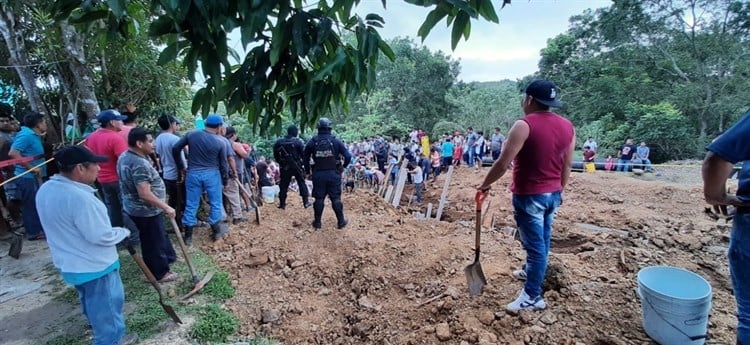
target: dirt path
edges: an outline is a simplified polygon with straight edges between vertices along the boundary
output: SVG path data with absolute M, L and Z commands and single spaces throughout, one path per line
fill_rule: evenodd
M 448 344 L 650 344 L 641 326 L 640 304 L 634 293 L 638 269 L 661 264 L 680 266 L 700 274 L 712 284 L 714 295 L 709 331 L 711 344 L 732 344 L 736 322 L 725 254 L 728 243 L 728 227 L 704 217 L 701 187 L 696 183 L 678 184 L 650 175 L 638 180 L 627 174 L 574 174 L 554 229 L 550 269 L 551 275 L 545 286 L 548 310 L 509 316 L 503 307 L 516 296 L 522 285 L 509 274 L 522 264 L 525 254 L 518 242 L 508 235 L 514 227 L 506 178 L 491 191 L 492 206 L 484 222 L 482 264 L 489 283 L 481 297 L 469 298 L 462 269 L 473 260 L 473 190 L 484 173 L 458 168 L 452 183 L 444 222 L 416 220 L 413 214 L 387 206 L 372 193 L 361 189 L 343 197 L 350 224 L 344 231 L 334 230 L 335 218 L 327 205 L 322 232 L 310 229 L 311 210 L 302 210 L 298 196 L 291 195 L 287 211 L 265 206 L 263 226 L 236 227 L 224 244 L 202 244 L 231 275 L 238 294 L 226 305 L 242 318 L 241 334 L 263 332 L 291 344 L 429 344 L 443 341 Z M 436 203 L 442 188 L 442 176 L 434 186 L 428 186 L 426 202 Z M 425 305 L 420 304 L 443 293 L 448 295 Z M 669 173 L 669 179 L 680 179 Z
M 0 242 L 0 307 L 0 343 L 10 345 L 30 344 L 33 339 L 45 339 L 58 335 L 72 334 L 85 331 L 85 321 L 78 306 L 65 301 L 60 301 L 53 298 L 60 294 L 64 288 L 60 281 L 59 275 L 52 265 L 48 248 L 45 241 L 26 241 L 20 258 L 16 260 L 7 256 L 8 246 L 7 242 Z

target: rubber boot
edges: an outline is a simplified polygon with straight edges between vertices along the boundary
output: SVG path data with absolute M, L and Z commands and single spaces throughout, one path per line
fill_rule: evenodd
M 279 203 L 277 207 L 277 208 L 281 209 L 285 209 L 286 203 L 285 204 L 285 199 L 281 199 L 280 197 L 279 202 Z
M 316 229 L 321 229 L 322 226 L 321 221 L 323 211 L 324 207 L 324 200 L 323 198 L 317 199 L 316 197 L 314 204 L 313 203 L 314 215 L 314 220 L 312 224 L 312 226 Z
M 340 199 L 332 201 L 332 207 L 336 216 L 337 220 L 337 228 L 340 229 L 344 228 L 348 223 L 348 220 L 345 218 L 343 209 L 343 205 L 342 201 Z
M 187 246 L 191 246 L 192 244 L 193 226 L 185 226 L 183 232 L 183 236 L 184 242 Z
M 227 224 L 223 222 L 219 222 L 217 223 L 213 224 L 212 223 L 211 228 L 213 232 L 212 238 L 215 242 L 216 241 L 222 238 L 228 233 L 229 229 Z

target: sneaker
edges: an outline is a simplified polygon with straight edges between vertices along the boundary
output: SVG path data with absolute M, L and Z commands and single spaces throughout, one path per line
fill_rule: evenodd
M 232 223 L 235 225 L 240 223 L 245 222 L 248 220 L 246 217 L 235 217 L 234 219 L 233 217 Z
M 321 229 L 322 226 L 320 222 L 317 222 L 313 221 L 312 223 L 312 227 L 317 230 Z
M 514 277 L 519 280 L 524 281 L 527 279 L 527 275 L 525 271 L 526 270 L 520 269 L 518 270 L 514 270 L 512 273 L 513 277 Z
M 306 209 L 312 206 L 312 203 L 308 201 L 305 201 L 303 204 L 304 208 Z
M 339 229 L 343 229 L 348 223 L 348 219 L 344 218 L 343 221 L 339 222 L 338 221 L 337 228 Z
M 522 289 L 517 299 L 510 303 L 506 306 L 506 310 L 513 312 L 517 312 L 521 310 L 541 310 L 546 308 L 546 304 L 544 300 L 541 296 L 531 299 L 525 291 L 526 290 Z

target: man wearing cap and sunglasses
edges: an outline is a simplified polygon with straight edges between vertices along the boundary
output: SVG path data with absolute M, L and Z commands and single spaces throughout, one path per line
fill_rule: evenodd
M 550 111 L 550 107 L 561 107 L 562 103 L 557 98 L 557 91 L 553 82 L 546 80 L 535 80 L 525 90 L 522 105 L 525 117 L 515 122 L 508 134 L 505 147 L 478 189 L 478 193 L 486 193 L 491 188 L 491 184 L 503 176 L 513 162 L 513 180 L 511 186 L 514 213 L 523 246 L 527 253 L 526 263 L 523 269 L 512 272 L 515 277 L 526 281 L 516 300 L 507 305 L 509 311 L 527 310 L 539 310 L 547 307 L 542 295 L 542 283 L 546 272 L 552 225 L 556 211 L 562 201 L 562 192 L 568 181 L 572 164 L 572 158 L 575 145 L 575 132 L 571 122 L 562 116 Z
M 83 146 L 67 146 L 56 153 L 54 157 L 60 171 L 39 189 L 36 198 L 36 204 L 41 222 L 46 231 L 47 240 L 54 265 L 61 273 L 63 280 L 77 289 L 83 311 L 91 326 L 93 334 L 93 344 L 134 344 L 138 339 L 136 334 L 125 335 L 125 326 L 123 313 L 124 299 L 124 290 L 119 272 L 120 265 L 116 245 L 129 236 L 130 232 L 125 228 L 112 226 L 105 205 L 95 196 L 95 189 L 91 186 L 96 180 L 100 170 L 99 164 L 107 162 L 109 158 L 104 156 L 97 156 Z

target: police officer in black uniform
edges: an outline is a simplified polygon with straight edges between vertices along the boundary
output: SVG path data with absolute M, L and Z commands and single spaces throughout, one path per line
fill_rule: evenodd
M 308 201 L 309 193 L 304 178 L 303 164 L 302 159 L 305 144 L 297 137 L 298 133 L 298 128 L 294 125 L 290 125 L 287 129 L 287 135 L 277 140 L 273 147 L 274 159 L 279 162 L 281 171 L 280 176 L 279 208 L 284 209 L 286 205 L 286 200 L 288 188 L 292 177 L 294 177 L 299 188 L 299 193 L 303 200 L 304 208 L 308 208 L 313 205 Z
M 320 118 L 318 125 L 318 135 L 314 136 L 305 146 L 303 160 L 305 171 L 310 171 L 310 158 L 314 161 L 312 171 L 313 191 L 312 195 L 315 199 L 313 206 L 314 210 L 314 220 L 312 224 L 315 229 L 321 229 L 321 217 L 323 212 L 325 195 L 328 195 L 332 203 L 332 207 L 337 218 L 337 229 L 345 228 L 348 222 L 344 215 L 341 197 L 341 174 L 345 166 L 351 163 L 352 157 L 343 143 L 331 134 L 332 122 L 326 118 Z M 343 155 L 344 161 L 338 161 Z

